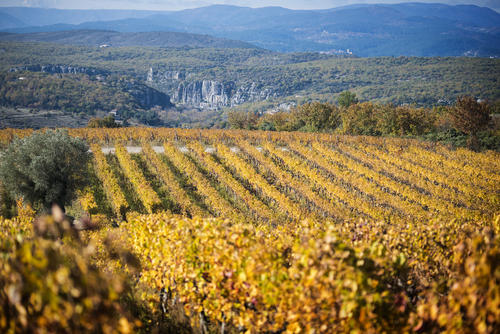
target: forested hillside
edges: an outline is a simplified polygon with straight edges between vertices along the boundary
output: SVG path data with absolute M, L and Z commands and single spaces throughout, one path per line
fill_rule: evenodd
M 245 42 L 213 37 L 208 35 L 194 34 L 178 32 L 166 32 L 162 31 L 152 32 L 135 32 L 123 33 L 114 31 L 96 30 L 78 30 L 74 31 L 67 31 L 45 32 L 25 34 L 0 33 L 0 40 L 11 41 L 23 41 L 46 42 L 74 45 L 99 46 L 143 46 L 166 47 L 227 48 L 255 48 L 257 47 Z
M 71 69 L 85 71 L 95 74 L 91 75 L 84 73 L 53 73 L 25 71 L 13 72 L 0 72 L 0 106 L 8 108 L 0 111 L 0 129 L 7 126 L 20 127 L 29 126 L 37 128 L 41 126 L 57 126 L 57 123 L 42 121 L 38 120 L 38 125 L 29 119 L 45 113 L 40 111 L 59 111 L 63 113 L 61 123 L 70 126 L 81 126 L 81 120 L 97 115 L 103 115 L 110 112 L 118 113 L 121 119 L 133 119 L 143 124 L 152 125 L 162 124 L 154 110 L 166 110 L 174 107 L 168 95 L 158 91 L 131 77 L 120 75 L 96 74 L 105 72 L 96 71 L 95 73 L 90 69 L 81 68 L 51 67 L 51 70 L 62 71 Z M 73 119 L 68 121 L 68 117 Z
M 112 77 L 105 79 L 101 77 L 92 77 L 85 74 L 55 75 L 43 73 L 32 73 L 28 72 L 23 74 L 9 73 L 0 73 L 0 102 L 6 106 L 25 106 L 33 108 L 50 109 L 57 109 L 93 115 L 96 111 L 129 110 L 139 111 L 158 106 L 166 108 L 171 107 L 170 97 L 134 80 L 123 77 Z
M 186 104 L 182 98 L 176 96 L 180 88 L 205 81 L 211 81 L 214 86 L 218 85 L 224 90 L 207 96 L 200 96 L 201 102 L 211 103 L 209 99 L 227 96 L 226 107 L 247 103 L 294 101 L 300 103 L 311 100 L 334 101 L 338 93 L 347 90 L 353 90 L 362 101 L 376 101 L 427 106 L 454 101 L 458 95 L 470 95 L 496 102 L 500 97 L 500 91 L 497 80 L 500 76 L 500 60 L 481 58 L 420 58 L 406 57 L 358 58 L 342 58 L 312 53 L 302 53 L 282 54 L 260 49 L 164 48 L 140 47 L 104 48 L 47 44 L 41 43 L 0 42 L 0 67 L 4 72 L 20 66 L 57 64 L 88 67 L 132 76 L 144 82 L 149 78 L 148 84 L 171 96 L 176 103 Z

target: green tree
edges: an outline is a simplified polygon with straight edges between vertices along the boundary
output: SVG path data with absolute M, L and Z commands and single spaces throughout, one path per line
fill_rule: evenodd
M 492 104 L 492 112 L 495 114 L 500 114 L 500 100 L 497 100 L 496 102 Z
M 329 130 L 335 130 L 341 123 L 341 119 L 339 110 L 334 104 L 315 102 L 306 104 L 305 104 L 294 109 L 292 112 L 301 123 L 300 130 L 311 132 L 315 132 Z
M 233 111 L 228 113 L 228 121 L 231 129 L 243 129 L 252 130 L 256 128 L 256 124 L 259 117 L 253 113 L 244 111 Z
M 430 112 L 425 109 L 407 106 L 398 106 L 396 107 L 390 104 L 384 105 L 377 105 L 376 109 L 377 127 L 382 135 L 399 136 L 420 136 L 433 130 L 435 120 L 435 116 Z
M 337 101 L 338 105 L 342 107 L 347 108 L 350 106 L 354 104 L 357 104 L 359 101 L 356 96 L 356 94 L 349 91 L 345 91 L 341 93 L 340 93 L 338 98 Z
M 342 133 L 350 135 L 360 135 L 379 136 L 382 134 L 377 124 L 378 121 L 377 116 L 377 105 L 370 103 L 361 103 L 352 105 L 344 110 L 342 114 Z
M 39 131 L 28 137 L 21 139 L 16 139 L 12 142 L 4 153 L 0 162 L 0 181 L 13 198 L 22 197 L 36 208 L 43 209 L 48 209 L 52 204 L 56 204 L 63 208 L 73 200 L 77 189 L 84 186 L 86 181 L 88 163 L 91 157 L 88 145 L 80 139 L 70 137 L 65 130 L 50 130 L 45 132 Z
M 87 127 L 90 128 L 117 128 L 121 127 L 120 124 L 116 123 L 114 116 L 110 115 L 108 116 L 103 117 L 105 118 L 91 118 L 88 123 Z

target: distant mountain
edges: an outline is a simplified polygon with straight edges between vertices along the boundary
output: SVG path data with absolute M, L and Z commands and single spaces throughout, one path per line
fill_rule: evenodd
M 6 29 L 18 28 L 27 26 L 27 24 L 20 20 L 8 14 L 0 12 L 0 28 L 1 30 Z
M 219 37 L 240 40 L 268 49 L 282 52 L 305 51 L 322 51 L 334 53 L 344 52 L 349 49 L 358 56 L 459 56 L 463 55 L 484 56 L 500 56 L 500 14 L 488 8 L 469 5 L 454 6 L 439 4 L 413 3 L 387 5 L 356 5 L 324 10 L 293 10 L 277 7 L 253 8 L 219 5 L 173 12 L 139 12 L 133 17 L 124 17 L 124 13 L 109 15 L 104 19 L 76 23 L 69 20 L 75 16 L 74 11 L 68 11 L 68 18 L 50 21 L 55 25 L 41 26 L 40 21 L 25 20 L 20 9 L 15 12 L 0 10 L 22 21 L 31 23 L 34 27 L 16 28 L 11 32 L 33 32 L 78 29 L 101 29 L 125 32 L 170 31 L 208 34 Z M 97 14 L 86 13 L 83 17 Z
M 44 42 L 72 45 L 99 46 L 113 46 L 117 47 L 128 46 L 178 47 L 217 48 L 256 48 L 255 46 L 245 42 L 212 37 L 213 36 L 186 33 L 172 32 L 147 32 L 125 33 L 112 31 L 90 30 L 71 30 L 69 31 L 62 31 L 46 32 L 23 34 L 0 33 L 0 40 L 9 41 L 21 41 Z
M 144 18 L 155 14 L 159 12 L 153 11 L 123 10 L 67 10 L 46 8 L 24 7 L 0 7 L 0 12 L 16 18 L 24 22 L 29 22 L 29 26 L 41 26 L 57 24 L 79 24 L 84 22 L 118 20 L 128 18 Z

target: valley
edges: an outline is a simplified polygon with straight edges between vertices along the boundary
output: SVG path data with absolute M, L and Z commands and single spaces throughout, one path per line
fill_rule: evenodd
M 278 53 L 257 48 L 228 48 L 220 49 L 191 47 L 187 48 L 115 47 L 106 48 L 33 42 L 5 42 L 0 42 L 0 69 L 10 78 L 30 77 L 49 78 L 55 75 L 58 79 L 41 80 L 47 84 L 63 80 L 70 81 L 78 77 L 87 77 L 90 82 L 106 89 L 118 89 L 138 100 L 126 108 L 120 107 L 123 103 L 97 107 L 101 111 L 117 110 L 123 113 L 122 118 L 134 118 L 140 123 L 152 125 L 187 126 L 224 126 L 227 111 L 235 108 L 262 113 L 272 110 L 284 104 L 291 106 L 314 101 L 335 102 L 339 93 L 348 90 L 355 92 L 361 101 L 369 101 L 399 105 L 407 104 L 426 107 L 451 104 L 459 95 L 471 95 L 494 102 L 500 99 L 500 90 L 496 79 L 500 76 L 500 60 L 483 58 L 426 58 L 404 57 L 361 58 L 333 56 L 316 53 Z M 196 125 L 184 120 L 169 124 L 160 114 L 193 113 L 205 121 Z M 16 107 L 29 107 L 29 103 L 41 104 L 36 97 L 33 102 L 14 103 Z M 64 107 L 66 111 L 86 112 L 76 105 Z M 149 112 L 148 120 L 134 112 L 138 108 Z M 2 89 L 7 90 L 9 86 L 20 84 L 11 79 Z M 4 96 L 0 102 L 5 106 L 10 106 Z

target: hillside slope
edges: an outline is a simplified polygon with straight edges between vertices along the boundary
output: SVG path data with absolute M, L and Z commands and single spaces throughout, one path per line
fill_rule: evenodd
M 206 35 L 172 32 L 146 32 L 126 33 L 113 31 L 91 30 L 71 30 L 69 31 L 62 31 L 22 34 L 0 33 L 0 40 L 5 40 L 47 42 L 62 44 L 75 45 L 95 46 L 108 45 L 117 47 L 130 46 L 180 47 L 213 48 L 255 48 L 255 46 L 245 42 L 214 37 Z
M 40 71 L 40 66 L 51 68 L 56 65 L 74 68 L 88 68 L 132 77 L 171 96 L 172 102 L 197 108 L 217 109 L 251 103 L 265 103 L 259 107 L 265 110 L 269 105 L 287 102 L 303 103 L 311 100 L 334 101 L 339 93 L 346 90 L 354 91 L 363 100 L 430 106 L 455 100 L 457 96 L 466 94 L 493 101 L 500 100 L 498 81 L 500 74 L 500 60 L 479 58 L 416 58 L 412 57 L 352 58 L 342 58 L 312 53 L 292 53 L 282 54 L 260 49 L 221 49 L 205 48 L 181 49 L 142 47 L 104 48 L 25 42 L 0 42 L 0 70 L 7 71 L 27 67 L 31 71 Z M 55 71 L 63 74 L 69 71 Z
M 78 24 L 91 21 L 118 20 L 129 18 L 144 18 L 155 14 L 159 12 L 153 11 L 127 10 L 75 10 L 48 8 L 28 7 L 0 7 L 0 13 L 5 13 L 20 20 L 25 23 L 19 26 L 20 27 L 27 26 L 26 22 L 31 26 L 42 26 L 54 24 Z
M 16 28 L 20 27 L 27 26 L 26 23 L 25 23 L 18 19 L 6 13 L 4 13 L 0 12 L 0 29 L 7 29 Z

